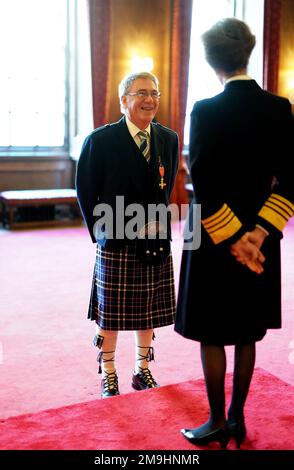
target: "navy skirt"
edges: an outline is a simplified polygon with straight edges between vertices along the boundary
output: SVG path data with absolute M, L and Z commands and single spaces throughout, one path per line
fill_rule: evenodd
M 170 254 L 166 260 L 157 265 L 146 265 L 137 258 L 134 246 L 126 246 L 118 251 L 112 251 L 97 245 L 96 259 L 93 277 L 92 289 L 88 314 L 88 318 L 96 321 L 99 327 L 106 330 L 146 330 L 173 324 L 176 309 L 174 277 L 172 255 Z

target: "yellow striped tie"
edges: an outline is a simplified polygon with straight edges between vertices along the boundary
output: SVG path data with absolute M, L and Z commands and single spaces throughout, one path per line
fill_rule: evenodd
M 137 135 L 139 136 L 140 140 L 140 144 L 139 148 L 142 153 L 148 162 L 150 158 L 150 147 L 149 142 L 148 135 L 147 131 L 139 131 Z

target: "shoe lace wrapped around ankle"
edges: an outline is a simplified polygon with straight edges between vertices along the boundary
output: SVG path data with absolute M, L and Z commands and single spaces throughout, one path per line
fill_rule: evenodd
M 156 386 L 156 383 L 152 375 L 150 370 L 147 368 L 143 368 L 145 369 L 140 369 L 140 374 L 142 374 L 147 385 L 152 386 Z
M 145 360 L 148 362 L 154 361 L 155 359 L 154 353 L 154 349 L 153 347 L 137 346 L 142 349 L 148 349 L 147 354 L 138 354 L 139 358 L 138 360 L 140 361 Z
M 117 375 L 115 371 L 109 373 L 105 371 L 105 375 L 106 374 L 103 378 L 103 391 L 105 391 L 118 388 L 118 379 Z
M 99 352 L 97 357 L 97 361 L 99 365 L 98 372 L 98 374 L 101 374 L 102 372 L 102 368 L 101 366 L 102 362 L 105 363 L 109 362 L 114 361 L 114 356 L 108 359 L 105 359 L 103 355 L 105 354 L 109 354 L 113 353 L 114 355 L 115 351 L 102 351 L 100 352 Z

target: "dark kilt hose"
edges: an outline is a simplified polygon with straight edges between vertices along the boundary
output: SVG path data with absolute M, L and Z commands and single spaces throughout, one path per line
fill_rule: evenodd
M 139 330 L 152 329 L 172 324 L 174 323 L 175 305 L 175 294 L 172 255 L 168 256 L 167 260 L 155 265 L 145 265 L 137 258 L 134 246 L 127 246 L 116 252 L 97 246 L 97 250 L 88 318 L 95 320 L 99 327 L 105 330 Z
M 167 219 L 165 240 L 147 241 L 143 239 L 139 241 L 116 237 L 116 228 L 117 212 L 121 212 L 117 207 L 117 196 L 123 196 L 125 206 L 135 203 L 147 208 L 148 204 L 168 206 L 171 192 L 173 188 L 178 165 L 178 138 L 175 132 L 155 122 L 151 122 L 151 155 L 148 163 L 143 156 L 129 132 L 124 117 L 116 123 L 109 124 L 92 132 L 85 140 L 77 167 L 76 184 L 78 200 L 93 243 L 97 243 L 97 249 L 88 316 L 90 320 L 96 321 L 100 328 L 107 330 L 145 330 L 165 326 L 174 323 L 175 307 L 175 294 L 172 256 L 170 252 L 171 229 L 170 218 Z M 100 204 L 105 204 L 113 209 L 113 237 L 99 225 L 99 217 L 94 215 L 94 209 Z M 148 251 L 157 253 L 153 260 L 142 257 L 146 243 L 154 248 Z M 164 167 L 164 188 L 160 187 L 161 177 L 159 170 L 160 165 Z

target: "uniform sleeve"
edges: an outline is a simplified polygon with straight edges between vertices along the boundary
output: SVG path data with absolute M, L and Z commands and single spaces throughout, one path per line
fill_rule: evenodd
M 288 100 L 284 100 L 280 103 L 283 107 L 280 113 L 279 126 L 276 130 L 277 133 L 275 153 L 275 182 L 271 193 L 268 198 L 264 203 L 257 216 L 257 223 L 263 227 L 271 234 L 282 236 L 282 232 L 289 219 L 294 215 L 294 164 L 293 147 L 292 143 L 294 134 L 294 120 L 291 111 L 291 106 Z
M 93 214 L 93 210 L 99 199 L 99 183 L 97 180 L 98 173 L 96 168 L 97 164 L 97 155 L 95 155 L 92 135 L 91 135 L 86 138 L 82 147 L 77 167 L 76 178 L 76 186 L 78 202 L 93 243 L 96 243 L 96 239 L 93 232 L 95 221 Z
M 189 155 L 191 177 L 197 204 L 201 204 L 201 218 L 202 224 L 215 245 L 229 240 L 231 244 L 246 231 L 241 222 L 233 211 L 222 197 L 220 159 L 218 158 L 218 138 L 216 126 L 211 125 L 210 117 L 202 106 L 203 102 L 195 105 L 191 115 Z

